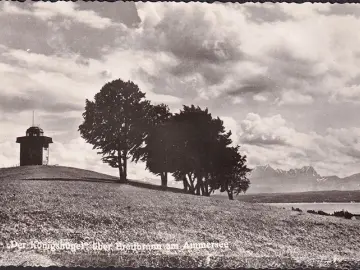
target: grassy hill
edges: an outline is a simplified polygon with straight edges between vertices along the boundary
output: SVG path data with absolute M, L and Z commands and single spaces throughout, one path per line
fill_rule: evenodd
M 111 181 L 116 178 L 74 168 L 41 166 L 0 169 L 0 265 L 23 265 L 100 266 L 116 265 L 120 266 L 189 267 L 207 266 L 212 267 L 312 267 L 345 266 L 360 267 L 360 221 L 292 212 L 281 208 L 227 200 L 150 189 Z M 112 244 L 117 242 L 147 244 L 179 244 L 173 249 L 130 251 L 96 251 L 90 248 L 74 252 L 68 251 L 38 249 L 28 248 L 32 240 L 52 245 L 61 241 L 73 243 L 90 243 L 94 242 Z M 185 243 L 212 243 L 223 243 L 224 247 L 201 249 L 197 248 L 183 249 Z M 8 249 L 10 240 L 27 244 L 24 249 Z M 50 180 L 29 180 L 37 177 Z M 87 181 L 87 178 L 99 181 Z
M 19 167 L 0 168 L 0 180 L 9 180 L 32 179 L 48 179 L 75 180 L 117 180 L 118 178 L 110 175 L 99 173 L 92 171 L 69 167 L 61 166 L 23 166 Z

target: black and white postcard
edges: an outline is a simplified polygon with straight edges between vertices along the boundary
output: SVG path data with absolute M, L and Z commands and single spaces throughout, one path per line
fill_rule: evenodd
M 133 267 L 285 268 L 360 268 L 360 34 L 360 4 L 302 3 L 230 3 L 172 2 L 0 1 L 0 266 Z

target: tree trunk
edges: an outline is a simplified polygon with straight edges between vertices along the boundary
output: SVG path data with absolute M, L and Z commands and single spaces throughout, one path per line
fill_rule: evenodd
M 211 193 L 209 185 L 210 185 L 210 181 L 209 176 L 210 175 L 206 174 L 205 179 L 205 186 L 206 196 L 210 196 Z
M 209 188 L 208 183 L 209 182 L 205 181 L 204 186 L 205 196 L 210 196 Z
M 202 181 L 202 188 L 203 196 L 210 196 L 208 182 L 206 179 L 206 177 L 204 181 Z
M 203 181 L 201 180 L 203 179 L 199 180 L 201 191 L 202 195 L 205 196 L 206 196 L 205 186 Z
M 127 152 L 125 149 L 123 152 L 123 177 L 124 177 L 123 181 L 126 182 L 127 182 Z
M 195 189 L 196 193 L 194 194 L 199 195 L 201 195 L 201 182 L 197 181 L 196 186 L 195 184 Z
M 123 160 L 124 176 L 123 182 L 127 182 L 127 164 L 128 146 L 128 120 L 126 116 L 125 115 L 124 124 L 124 130 L 125 134 L 124 139 L 124 144 L 123 157 L 122 155 Z M 126 106 L 127 108 L 126 103 L 124 109 L 124 114 L 127 115 L 127 111 Z
M 184 191 L 187 192 L 188 192 L 188 184 L 185 174 L 182 179 L 183 181 Z
M 227 192 L 228 194 L 229 200 L 234 200 L 233 195 L 233 191 L 228 190 Z
M 167 176 L 167 172 L 162 172 L 161 175 L 161 186 L 163 187 L 167 187 L 167 182 L 168 178 Z
M 123 172 L 122 165 L 119 165 L 119 182 L 123 183 L 124 181 L 123 182 L 124 177 Z
M 122 159 L 121 152 L 119 149 L 118 154 L 118 160 L 119 176 L 119 181 L 122 183 L 124 183 L 124 175 L 123 164 Z
M 201 174 L 197 174 L 193 177 L 197 180 L 196 189 L 196 195 L 204 195 L 203 183 Z
M 189 180 L 190 184 L 189 187 L 189 191 L 193 194 L 195 194 L 194 180 L 192 179 L 191 174 L 192 173 L 188 173 Z

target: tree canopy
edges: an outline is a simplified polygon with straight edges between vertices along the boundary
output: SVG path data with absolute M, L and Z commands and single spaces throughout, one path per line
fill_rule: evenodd
M 175 135 L 172 128 L 171 121 L 172 115 L 167 105 L 163 104 L 158 104 L 160 105 L 151 106 L 149 112 L 149 121 L 147 125 L 146 135 L 144 141 L 144 146 L 138 149 L 134 155 L 133 160 L 137 162 L 140 160 L 146 163 L 146 168 L 151 172 L 161 177 L 161 185 L 165 187 L 167 186 L 168 173 L 173 170 L 173 153 L 172 149 L 173 145 L 172 141 Z
M 166 188 L 168 180 L 168 174 L 171 173 L 177 181 L 183 181 L 184 191 L 198 195 L 209 196 L 213 191 L 227 192 L 229 199 L 233 199 L 233 195 L 246 191 L 250 184 L 247 175 L 250 171 L 246 165 L 246 156 L 242 156 L 239 152 L 239 146 L 232 146 L 231 131 L 226 131 L 222 119 L 213 117 L 209 111 L 193 105 L 189 106 L 184 105 L 180 112 L 173 114 L 166 104 L 153 105 L 145 98 L 145 94 L 131 81 L 125 82 L 119 79 L 104 85 L 95 96 L 93 101 L 86 100 L 85 111 L 83 115 L 84 121 L 79 127 L 80 134 L 87 142 L 93 145 L 93 149 L 98 149 L 103 161 L 111 166 L 119 169 L 120 182 L 125 182 L 127 178 L 127 162 L 129 158 L 136 162 L 140 161 L 145 162 L 146 168 L 152 173 L 161 177 L 161 185 Z
M 222 188 L 231 194 L 238 191 L 247 179 L 245 174 L 250 171 L 245 167 L 246 156 L 242 157 L 238 152 L 238 147 L 232 148 L 230 146 L 232 142 L 230 138 L 232 131 L 226 132 L 224 127 L 223 122 L 220 118 L 213 118 L 207 109 L 203 109 L 193 106 L 184 106 L 180 113 L 174 115 L 173 119 L 178 139 L 174 141 L 175 147 L 171 148 L 176 152 L 172 155 L 177 158 L 175 158 L 173 169 L 173 174 L 178 181 L 183 181 L 184 189 L 195 194 L 209 196 L 211 192 L 217 189 Z M 244 167 L 239 167 L 242 161 Z M 239 177 L 240 173 L 243 178 Z
M 143 143 L 145 132 L 143 127 L 146 125 L 150 103 L 145 98 L 145 94 L 139 90 L 138 86 L 131 81 L 125 82 L 120 79 L 117 79 L 104 85 L 100 91 L 95 96 L 93 101 L 86 100 L 85 112 L 83 114 L 84 121 L 79 127 L 80 134 L 87 142 L 93 145 L 93 149 L 100 149 L 98 153 L 102 155 L 103 162 L 108 163 L 111 167 L 115 167 L 119 169 L 120 181 L 124 183 L 127 179 L 127 160 Z
M 214 190 L 220 189 L 220 192 L 227 192 L 229 199 L 233 199 L 234 194 L 238 195 L 242 192 L 246 192 L 250 185 L 250 181 L 247 177 L 247 174 L 252 171 L 246 166 L 246 155 L 242 156 L 239 152 L 239 145 L 234 147 L 224 147 L 217 149 L 216 163 L 214 162 L 211 173 L 211 189 Z

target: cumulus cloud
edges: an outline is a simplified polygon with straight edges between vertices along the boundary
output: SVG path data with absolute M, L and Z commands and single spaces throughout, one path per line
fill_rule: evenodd
M 17 15 L 23 15 L 34 16 L 43 20 L 48 20 L 58 16 L 65 17 L 80 23 L 83 23 L 91 27 L 102 29 L 111 26 L 111 19 L 107 18 L 100 17 L 95 11 L 89 10 L 91 11 L 78 10 L 76 9 L 77 5 L 72 2 L 59 2 L 55 3 L 39 2 L 33 3 L 32 10 L 24 9 L 20 8 L 12 4 L 5 2 L 3 5 L 3 11 L 10 14 Z
M 86 146 L 79 147 L 79 158 L 73 160 L 65 154 L 75 144 L 81 144 L 76 126 L 80 123 L 85 98 L 91 98 L 108 81 L 118 78 L 134 80 L 151 101 L 168 103 L 173 110 L 178 110 L 184 104 L 195 104 L 207 107 L 216 115 L 223 116 L 225 126 L 233 131 L 233 140 L 242 144 L 252 164 L 273 163 L 282 166 L 306 165 L 313 162 L 323 171 L 333 172 L 337 170 L 353 172 L 359 156 L 358 142 L 344 140 L 358 136 L 358 131 L 354 127 L 359 125 L 353 114 L 359 110 L 360 37 L 353 34 L 353 29 L 360 25 L 359 9 L 352 5 L 308 4 L 255 4 L 155 3 L 55 3 L 11 3 L 5 2 L 0 5 L 0 71 L 2 82 L 0 98 L 1 121 L 1 140 L 10 141 L 27 127 L 28 121 L 19 120 L 15 125 L 9 119 L 27 118 L 28 110 L 36 109 L 39 113 L 39 121 L 47 126 L 46 130 L 58 140 L 59 161 L 95 166 L 99 159 L 81 157 L 81 151 L 92 157 Z M 2 159 L 8 159 L 8 145 L 4 145 Z
M 268 3 L 245 3 L 243 6 L 243 10 L 249 19 L 259 23 L 270 23 L 290 20 L 292 17 L 276 5 Z
M 101 172 L 116 176 L 120 175 L 119 174 L 118 169 L 109 166 L 101 161 L 101 156 L 97 154 L 97 150 L 93 150 L 91 145 L 87 143 L 81 138 L 76 138 L 65 143 L 61 143 L 55 142 L 50 146 L 51 150 L 50 160 L 50 164 L 58 164 L 64 166 L 71 166 L 79 168 Z M 148 178 L 155 178 L 157 177 L 145 170 L 145 165 L 142 163 L 136 164 L 129 162 L 128 169 L 128 177 L 131 179 L 135 179 L 142 180 Z
M 241 131 L 240 140 L 242 143 L 260 145 L 284 145 L 288 144 L 288 140 L 293 132 L 293 130 L 286 127 L 286 121 L 279 115 L 275 115 L 271 117 L 262 118 L 258 115 L 253 113 L 249 113 L 245 119 L 241 123 Z
M 116 55 L 122 59 L 123 66 L 123 70 L 118 70 L 116 61 L 112 58 L 106 58 L 102 61 L 91 59 L 84 61 L 83 57 L 76 55 L 66 56 L 49 56 L 18 50 L 12 50 L 8 48 L 4 48 L 4 52 L 0 58 L 12 64 L 3 64 L 0 68 L 7 75 L 2 84 L 2 98 L 0 102 L 0 109 L 5 110 L 23 110 L 40 109 L 50 111 L 68 111 L 75 110 L 79 111 L 83 109 L 85 98 L 92 98 L 101 88 L 106 82 L 119 77 L 125 80 L 130 79 L 134 80 L 140 86 L 141 90 L 147 93 L 149 99 L 158 102 L 165 102 L 176 103 L 182 100 L 175 96 L 153 93 L 153 87 L 145 81 L 137 80 L 139 77 L 133 74 L 139 67 L 140 62 L 145 64 L 147 60 L 151 66 L 156 62 L 148 60 L 147 56 L 133 53 L 120 52 Z M 31 65 L 31 69 L 26 68 Z M 18 80 L 21 82 L 13 83 Z
M 281 96 L 280 100 L 278 101 L 278 105 L 304 105 L 313 103 L 314 100 L 312 96 L 299 93 L 298 92 L 289 90 L 290 91 L 284 91 Z
M 342 103 L 346 102 L 349 103 L 360 103 L 360 85 L 352 85 L 350 86 L 344 86 L 341 91 L 332 91 L 334 92 L 330 95 L 329 100 L 330 103 Z
M 233 143 L 233 145 L 237 145 L 238 143 L 238 135 L 237 137 L 238 130 L 238 126 L 236 121 L 234 118 L 226 116 L 221 116 L 220 118 L 223 122 L 226 132 L 231 131 L 232 134 L 231 137 L 230 137 Z
M 286 169 L 302 166 L 313 165 L 321 173 L 327 175 L 332 173 L 342 176 L 346 176 L 357 171 L 356 165 L 360 158 L 360 143 L 359 139 L 360 133 L 360 128 L 351 128 L 347 129 L 343 128 L 338 129 L 328 128 L 323 135 L 315 132 L 304 133 L 299 131 L 288 122 L 281 115 L 275 115 L 267 117 L 261 117 L 259 114 L 249 113 L 245 120 L 241 121 L 238 134 L 240 143 L 244 145 L 242 149 L 247 155 L 251 164 L 271 164 L 275 167 Z
M 41 96 L 37 95 L 39 94 L 35 92 L 33 93 L 35 94 L 26 96 L 25 95 L 19 96 L 5 96 L 0 94 L 0 110 L 11 112 L 27 111 L 35 109 L 41 109 L 54 112 L 63 113 L 69 111 L 80 111 L 82 108 L 82 106 L 75 104 L 71 102 L 59 102 L 54 99 L 54 95 L 50 95 L 44 96 L 45 93 L 41 93 Z
M 268 100 L 266 96 L 265 95 L 257 94 L 258 95 L 254 95 L 253 98 L 255 101 L 264 102 Z
M 3 167 L 8 167 L 15 166 L 19 164 L 19 156 L 18 158 L 19 152 L 19 146 L 14 142 L 16 141 L 3 141 L 5 142 L 0 142 L 0 166 Z
M 318 3 L 305 3 L 302 5 L 288 5 L 283 3 L 279 3 L 278 5 L 284 12 L 286 14 L 294 18 L 299 20 L 309 18 L 316 18 L 318 17 L 320 12 L 326 12 L 330 10 L 331 5 L 325 5 Z
M 360 17 L 360 7 L 355 3 L 349 3 L 345 5 L 330 5 L 326 10 L 320 11 L 318 12 L 328 15 L 348 16 Z
M 0 38 L 3 44 L 14 49 L 27 50 L 37 53 L 48 55 L 79 54 L 86 57 L 97 58 L 101 58 L 104 49 L 112 49 L 115 41 L 126 31 L 126 27 L 131 27 L 140 19 L 134 15 L 132 19 L 129 19 L 129 15 L 136 13 L 136 8 L 133 3 L 117 2 L 116 4 L 99 6 L 95 3 L 83 2 L 74 3 L 68 2 L 46 3 L 34 2 L 13 3 L 5 2 L 0 4 L 0 22 L 2 26 L 0 33 Z M 92 11 L 91 7 L 98 8 Z M 43 18 L 40 14 L 45 14 Z
M 339 93 L 342 85 L 349 75 L 343 68 L 356 60 L 345 57 L 339 51 L 337 42 L 351 47 L 351 53 L 355 53 L 358 40 L 337 40 L 346 30 L 344 25 L 359 24 L 358 18 L 340 18 L 333 16 L 323 16 L 329 9 L 329 5 L 295 5 L 289 4 L 264 5 L 248 4 L 237 8 L 237 5 L 175 4 L 155 4 L 138 4 L 139 13 L 142 20 L 140 31 L 131 34 L 132 45 L 143 50 L 164 51 L 173 55 L 177 61 L 175 65 L 160 65 L 159 70 L 167 78 L 178 80 L 178 84 L 191 76 L 197 81 L 191 86 L 200 99 L 207 100 L 228 94 L 234 99 L 259 99 L 260 93 L 276 93 L 268 96 L 273 102 L 278 98 L 281 104 L 294 104 L 294 98 L 298 103 L 307 104 L 314 102 L 316 98 L 327 99 L 331 91 Z M 265 19 L 261 22 L 254 18 L 258 9 L 273 14 L 273 19 Z M 335 90 L 326 82 L 336 76 L 340 87 Z M 168 85 L 167 79 L 160 79 L 156 81 L 156 86 Z M 341 22 L 341 26 L 333 27 L 336 20 Z M 290 89 L 298 94 L 284 94 Z M 155 74 L 147 74 L 151 80 Z

